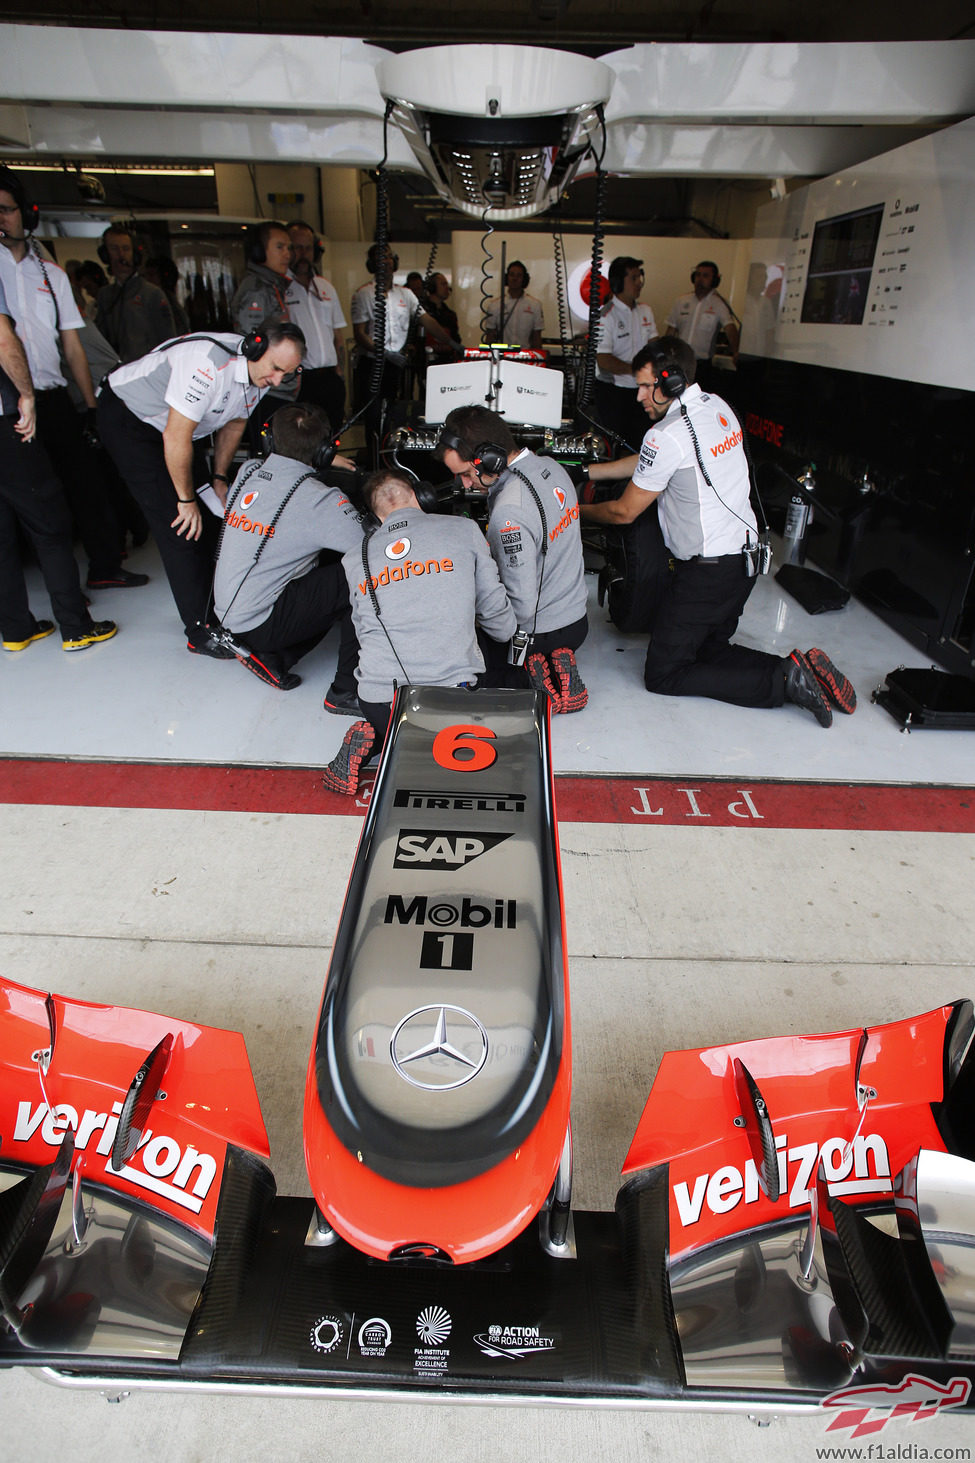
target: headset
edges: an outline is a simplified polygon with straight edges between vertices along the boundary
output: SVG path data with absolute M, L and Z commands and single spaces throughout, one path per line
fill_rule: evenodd
M 483 480 L 484 475 L 498 477 L 508 467 L 508 452 L 496 444 L 486 441 L 473 448 L 459 436 L 447 430 L 442 430 L 435 450 L 439 452 L 449 449 L 458 454 L 462 460 L 471 462 L 479 480 Z
M 649 362 L 658 375 L 653 389 L 659 389 L 662 395 L 669 400 L 674 400 L 681 396 L 690 384 L 683 369 L 677 361 L 669 359 L 666 352 L 658 351 L 652 355 Z
M 709 260 L 701 260 L 694 268 L 690 276 L 690 281 L 693 286 L 696 282 L 697 272 L 703 267 L 710 268 L 713 272 L 714 276 L 712 288 L 716 290 L 721 281 L 721 277 L 720 272 L 716 263 Z
M 375 275 L 378 271 L 380 256 L 380 250 L 381 246 L 378 242 L 374 242 L 368 249 L 366 259 L 366 268 L 369 273 Z M 394 252 L 390 251 L 392 256 L 393 266 L 394 272 L 399 266 L 399 256 Z
M 11 194 L 21 213 L 24 236 L 14 236 L 4 232 L 3 236 L 15 242 L 26 242 L 26 237 L 34 233 L 39 223 L 39 206 L 30 201 L 22 182 L 16 173 L 4 166 L 0 166 L 0 189 Z
M 330 469 L 340 444 L 340 438 L 333 436 L 330 425 L 326 420 L 323 438 L 313 453 L 311 463 L 312 474 L 320 477 Z M 273 435 L 273 416 L 263 424 L 260 433 L 260 445 L 265 458 L 269 456 L 276 450 Z
M 253 329 L 246 335 L 240 338 L 237 346 L 232 347 L 214 336 L 203 333 L 194 333 L 174 338 L 157 346 L 153 350 L 161 352 L 192 341 L 206 341 L 217 346 L 230 356 L 242 355 L 247 361 L 256 361 L 263 357 L 269 347 L 269 338 L 267 334 L 257 329 Z
M 267 220 L 258 224 L 249 226 L 245 240 L 245 256 L 248 263 L 255 265 L 264 265 L 267 261 L 266 247 L 272 229 L 279 230 L 287 234 L 287 229 L 284 224 L 276 220 Z
M 626 256 L 619 256 L 611 261 L 608 271 L 608 282 L 610 289 L 615 296 L 623 290 L 626 274 L 630 268 L 637 266 L 643 269 L 643 261 Z
M 124 235 L 129 238 L 132 249 L 134 266 L 137 267 L 142 264 L 144 257 L 144 250 L 133 229 L 127 224 L 121 221 L 112 223 L 104 231 L 96 250 L 98 257 L 104 265 L 110 265 L 110 257 L 105 237 L 110 234 Z
M 299 228 L 311 232 L 313 239 L 313 263 L 318 264 L 323 257 L 324 251 L 322 243 L 317 233 L 305 220 L 295 219 L 287 223 L 286 228 L 289 234 L 292 229 Z
M 508 265 L 505 274 L 505 283 L 507 286 L 507 277 L 512 268 L 518 267 L 522 270 L 523 276 L 523 288 L 527 289 L 531 281 L 531 277 L 526 267 L 522 261 L 518 260 L 513 260 Z

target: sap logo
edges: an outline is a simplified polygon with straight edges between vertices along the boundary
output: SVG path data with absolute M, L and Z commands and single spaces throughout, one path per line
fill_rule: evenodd
M 492 834 L 474 833 L 438 834 L 429 830 L 401 829 L 393 862 L 396 869 L 421 867 L 426 869 L 449 870 L 464 867 L 482 854 L 494 848 L 511 837 L 510 833 Z
M 190 1144 L 183 1150 L 173 1138 L 145 1129 L 136 1150 L 142 1167 L 134 1167 L 131 1160 L 118 1171 L 118 1176 L 136 1186 L 160 1195 L 197 1214 L 217 1174 L 217 1163 L 212 1155 L 199 1152 Z M 71 1128 L 75 1135 L 75 1152 L 85 1152 L 96 1133 L 100 1135 L 93 1151 L 106 1157 L 111 1154 L 122 1106 L 121 1102 L 115 1102 L 110 1113 L 86 1109 L 80 1114 L 71 1104 L 57 1104 L 51 1109 L 43 1101 L 32 1111 L 30 1101 L 20 1101 L 13 1133 L 13 1142 L 28 1143 L 39 1133 L 40 1140 L 49 1147 L 60 1147 L 66 1131 Z M 191 1177 L 195 1180 L 189 1193 Z
M 790 1208 L 802 1208 L 810 1203 L 809 1185 L 813 1184 L 821 1161 L 831 1194 L 845 1195 L 888 1194 L 891 1189 L 889 1158 L 885 1142 L 878 1134 L 856 1135 L 852 1142 L 838 1137 L 829 1138 L 820 1145 L 814 1142 L 789 1147 L 785 1134 L 776 1138 L 780 1191 Z M 687 1227 L 700 1221 L 705 1202 L 712 1215 L 722 1215 L 731 1211 L 743 1200 L 745 1204 L 758 1202 L 761 1192 L 756 1164 L 749 1158 L 743 1171 L 733 1165 L 725 1165 L 714 1172 L 697 1175 L 692 1186 L 682 1181 L 673 1185 L 673 1194 L 681 1224 Z M 791 1189 L 789 1185 L 789 1165 L 794 1165 Z M 869 1158 L 872 1158 L 873 1177 L 870 1172 Z
M 388 924 L 411 924 L 422 925 L 429 923 L 438 928 L 447 929 L 456 926 L 462 929 L 482 929 L 489 926 L 500 929 L 515 929 L 517 924 L 516 899 L 496 899 L 492 907 L 477 903 L 465 895 L 459 907 L 446 901 L 428 902 L 426 896 L 420 895 L 408 900 L 400 895 L 388 895 L 383 923 Z

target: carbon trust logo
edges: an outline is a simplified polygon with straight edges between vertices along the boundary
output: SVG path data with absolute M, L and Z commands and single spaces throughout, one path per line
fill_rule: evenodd
M 822 1408 L 836 1410 L 827 1427 L 827 1431 L 850 1431 L 851 1439 L 878 1433 L 891 1422 L 902 1419 L 918 1422 L 932 1418 L 939 1412 L 963 1406 L 971 1393 L 971 1381 L 965 1378 L 954 1377 L 946 1386 L 922 1376 L 910 1373 L 895 1385 L 876 1384 L 850 1387 L 834 1392 L 822 1401 Z

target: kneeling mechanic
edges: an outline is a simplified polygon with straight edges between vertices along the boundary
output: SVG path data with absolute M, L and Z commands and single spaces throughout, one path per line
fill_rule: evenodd
M 318 644 L 333 625 L 339 626 L 338 668 L 325 699 L 325 709 L 336 713 L 358 715 L 355 676 L 358 653 L 345 578 L 338 556 L 356 548 L 362 540 L 362 518 L 345 491 L 323 481 L 331 465 L 351 468 L 352 464 L 334 455 L 329 421 L 321 407 L 296 405 L 281 408 L 266 429 L 271 451 L 265 460 L 250 460 L 240 471 L 228 496 L 214 578 L 214 607 L 221 623 L 234 636 L 240 662 L 265 682 L 281 690 L 292 690 L 301 683 L 291 667 Z M 332 551 L 332 562 L 320 562 L 321 551 Z

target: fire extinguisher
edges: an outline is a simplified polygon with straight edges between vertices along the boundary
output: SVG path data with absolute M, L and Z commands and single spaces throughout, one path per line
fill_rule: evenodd
M 796 489 L 791 496 L 786 514 L 783 545 L 785 563 L 803 565 L 806 557 L 806 539 L 809 527 L 813 519 L 813 509 L 808 496 L 815 491 L 815 464 L 810 464 L 796 480 Z

